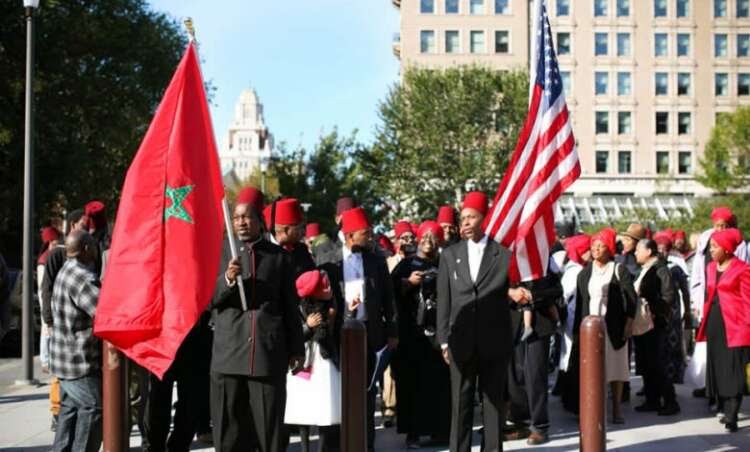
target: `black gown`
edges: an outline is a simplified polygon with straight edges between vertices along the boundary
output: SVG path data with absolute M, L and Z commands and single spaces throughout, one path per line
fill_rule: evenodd
M 418 311 L 420 295 L 420 287 L 413 287 L 403 281 L 414 271 L 422 271 L 437 270 L 437 261 L 430 262 L 415 256 L 402 260 L 392 272 L 398 314 L 399 346 L 391 364 L 393 376 L 396 382 L 396 391 L 398 407 L 397 432 L 415 435 L 430 435 L 447 438 L 450 431 L 451 408 L 450 377 L 449 368 L 444 361 L 435 337 L 425 335 L 425 326 L 418 326 Z M 422 292 L 428 292 L 429 288 Z
M 725 324 L 721 311 L 718 289 L 714 295 L 707 321 L 706 329 L 708 354 L 707 361 L 707 392 L 710 397 L 717 397 L 727 398 L 739 396 L 746 394 L 746 384 L 745 367 L 750 361 L 750 347 L 738 347 L 728 348 Z M 722 272 L 717 272 L 717 285 Z

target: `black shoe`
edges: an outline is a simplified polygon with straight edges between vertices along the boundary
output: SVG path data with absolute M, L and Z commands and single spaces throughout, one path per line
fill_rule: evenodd
M 646 402 L 641 405 L 634 407 L 635 411 L 640 412 L 656 412 L 660 410 L 660 407 L 656 404 Z
M 701 388 L 693 390 L 692 394 L 694 398 L 705 398 L 706 396 L 706 388 L 704 387 L 705 388 Z
M 58 423 L 58 416 L 53 416 L 51 422 L 50 430 L 53 432 L 56 432 L 57 427 Z
M 738 425 L 736 421 L 734 422 L 729 422 L 725 424 L 725 429 L 729 432 L 733 433 L 738 431 Z
M 384 416 L 382 424 L 384 428 L 392 428 L 395 424 L 394 420 L 394 416 Z
M 681 410 L 680 406 L 676 402 L 664 406 L 664 407 L 659 410 L 657 414 L 660 416 L 669 416 L 678 414 Z

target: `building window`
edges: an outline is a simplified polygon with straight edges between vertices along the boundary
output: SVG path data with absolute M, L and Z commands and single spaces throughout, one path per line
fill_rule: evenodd
M 627 134 L 632 134 L 632 112 L 618 112 L 618 134 L 622 135 Z
M 750 56 L 750 34 L 737 34 L 737 57 L 746 57 Z
M 617 12 L 616 10 L 617 17 L 626 17 L 630 16 L 630 0 L 617 0 L 616 6 Z
M 453 30 L 449 30 L 445 32 L 445 41 L 446 53 L 460 53 L 460 38 L 459 31 Z
M 608 78 L 609 74 L 606 72 L 595 72 L 595 95 L 606 95 L 608 91 Z
M 717 18 L 722 18 L 727 17 L 727 0 L 713 0 L 714 2 L 714 17 Z
M 617 92 L 618 96 L 628 96 L 632 94 L 632 80 L 630 72 L 618 72 L 617 77 Z
M 631 55 L 631 37 L 630 33 L 617 33 L 617 55 L 622 57 Z
M 667 134 L 668 132 L 669 112 L 656 112 L 655 118 L 656 134 Z
M 569 16 L 570 14 L 570 0 L 557 0 L 556 3 L 556 14 L 558 17 Z
M 677 92 L 678 96 L 690 96 L 691 78 L 691 73 L 677 73 Z
M 595 167 L 596 173 L 608 173 L 608 168 L 609 152 L 607 151 L 596 151 L 595 156 Z
M 684 56 L 689 56 L 690 52 L 690 34 L 684 33 L 677 33 L 677 57 Z
M 728 49 L 728 39 L 727 34 L 714 34 L 714 57 L 727 57 Z
M 509 14 L 510 11 L 509 0 L 495 0 L 495 14 Z
M 653 0 L 654 10 L 654 17 L 666 17 L 667 13 L 667 0 Z
M 595 112 L 595 134 L 609 134 L 609 117 L 608 112 Z
M 656 151 L 656 170 L 657 174 L 669 174 L 669 153 L 665 151 Z
M 608 54 L 608 37 L 607 33 L 603 33 L 597 32 L 595 35 L 595 55 L 599 56 Z
M 571 42 L 570 33 L 566 32 L 557 33 L 557 55 L 569 55 L 571 51 Z
M 424 54 L 429 53 L 435 53 L 435 32 L 432 30 L 424 30 L 420 32 L 420 52 Z
M 420 12 L 424 14 L 433 14 L 434 12 L 434 0 L 420 0 Z
M 660 95 L 668 95 L 668 74 L 665 72 L 657 72 L 654 79 L 655 81 L 655 95 L 659 96 Z
M 676 7 L 676 13 L 677 17 L 688 17 L 689 15 L 689 0 L 677 0 Z
M 571 93 L 571 75 L 569 71 L 560 71 L 560 75 L 562 82 L 563 87 L 563 91 L 566 93 Z
M 691 132 L 691 112 L 678 112 L 678 135 L 689 135 Z
M 621 174 L 630 174 L 632 170 L 631 168 L 632 164 L 632 159 L 630 151 L 618 151 L 618 172 Z
M 470 0 L 470 14 L 475 15 L 484 14 L 484 0 Z
M 608 15 L 608 0 L 594 0 L 594 16 L 597 17 L 604 17 Z
M 667 50 L 668 46 L 667 41 L 667 33 L 654 33 L 654 57 L 662 57 L 667 56 Z
M 509 31 L 495 31 L 495 52 L 498 53 L 507 54 L 509 51 Z
M 736 16 L 739 18 L 746 18 L 750 16 L 750 0 L 737 0 L 737 7 Z
M 715 96 L 728 96 L 729 92 L 729 82 L 727 73 L 715 73 Z
M 445 0 L 445 12 L 448 14 L 455 14 L 459 13 L 459 0 Z
M 678 174 L 692 174 L 692 153 L 688 151 L 682 151 L 678 153 Z
M 483 31 L 470 31 L 470 53 L 485 53 L 485 39 Z
M 750 95 L 750 73 L 739 73 L 738 76 L 738 95 L 743 96 Z

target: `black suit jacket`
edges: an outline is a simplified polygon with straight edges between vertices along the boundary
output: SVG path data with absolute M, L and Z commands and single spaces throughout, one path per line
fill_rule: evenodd
M 279 247 L 263 239 L 254 245 L 256 274 L 254 285 L 250 274 L 251 264 L 250 255 L 245 244 L 238 244 L 243 271 L 242 275 L 249 311 L 243 312 L 237 283 L 229 287 L 224 274 L 231 256 L 225 246 L 216 289 L 211 306 L 215 328 L 211 371 L 219 373 L 263 377 L 278 377 L 286 374 L 290 356 L 304 356 L 302 329 L 299 321 L 298 304 L 291 256 Z
M 508 294 L 509 283 L 508 272 L 511 256 L 511 252 L 489 238 L 485 249 L 476 282 L 472 282 L 470 275 L 467 242 L 463 240 L 443 250 L 440 261 L 437 288 L 438 303 L 437 320 L 437 331 L 438 341 L 442 344 L 448 344 L 452 358 L 458 364 L 469 361 L 477 353 L 480 360 L 484 361 L 509 359 L 512 348 L 512 341 Z
M 677 294 L 674 289 L 675 287 L 672 279 L 671 272 L 663 260 L 659 259 L 643 276 L 640 285 L 640 297 L 647 301 L 651 312 L 654 316 L 654 325 L 657 327 L 666 328 L 672 316 L 672 309 L 676 300 Z
M 385 346 L 387 338 L 398 338 L 397 322 L 392 281 L 385 261 L 382 257 L 366 250 L 362 252 L 363 268 L 365 280 L 365 299 L 364 304 L 368 319 L 366 324 L 367 332 L 368 347 L 373 350 L 380 350 Z M 349 310 L 346 304 L 344 294 L 343 253 L 341 246 L 329 253 L 327 262 L 320 267 L 328 274 L 339 311 L 344 313 L 344 318 L 353 318 L 353 314 Z

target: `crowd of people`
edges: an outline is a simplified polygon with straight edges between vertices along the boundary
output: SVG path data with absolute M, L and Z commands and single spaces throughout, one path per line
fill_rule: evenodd
M 605 318 L 605 373 L 610 392 L 609 423 L 626 423 L 623 403 L 642 395 L 634 410 L 669 417 L 681 412 L 674 385 L 684 382 L 688 370 L 699 387 L 693 394 L 714 404 L 727 431 L 735 432 L 750 363 L 750 254 L 730 208 L 718 207 L 711 213 L 712 228 L 690 237 L 683 231 L 650 231 L 645 225 L 632 224 L 624 231 L 607 228 L 587 236 L 568 223 L 559 223 L 545 278 L 519 283 L 511 280 L 511 252 L 485 235 L 482 225 L 489 206 L 485 193 L 467 193 L 458 211 L 451 206 L 436 207 L 436 217 L 418 224 L 399 220 L 387 234 L 375 234 L 365 211 L 349 196 L 337 200 L 334 232 L 328 236 L 317 223 L 306 224 L 299 200 L 285 197 L 268 203 L 259 189 L 247 186 L 238 193 L 230 218 L 239 253 L 234 259 L 226 240 L 214 296 L 205 313 L 181 345 L 170 371 L 161 380 L 131 363 L 132 422 L 141 430 L 144 451 L 188 451 L 194 438 L 211 443 L 219 451 L 285 451 L 294 432 L 300 435 L 303 452 L 314 449 L 310 438 L 317 432 L 317 451 L 339 450 L 342 394 L 340 345 L 342 324 L 349 319 L 360 320 L 366 327 L 367 397 L 367 448 L 376 447 L 375 412 L 379 400 L 384 428 L 396 428 L 409 449 L 438 444 L 460 452 L 470 451 L 476 406 L 482 414 L 482 450 L 502 451 L 503 441 L 524 438 L 532 446 L 548 442 L 550 395 L 560 397 L 563 408 L 577 415 L 579 395 L 579 327 L 587 315 Z M 52 226 L 43 229 L 37 276 L 42 314 L 41 364 L 53 377 L 50 393 L 56 451 L 98 450 L 101 443 L 101 345 L 91 330 L 110 238 L 104 204 L 94 201 L 66 215 L 65 236 Z M 631 370 L 643 377 L 642 393 L 630 395 Z M 378 373 L 380 360 L 389 360 L 385 372 Z M 557 370 L 557 380 L 551 389 L 548 376 Z M 171 400 L 175 383 L 178 401 Z

